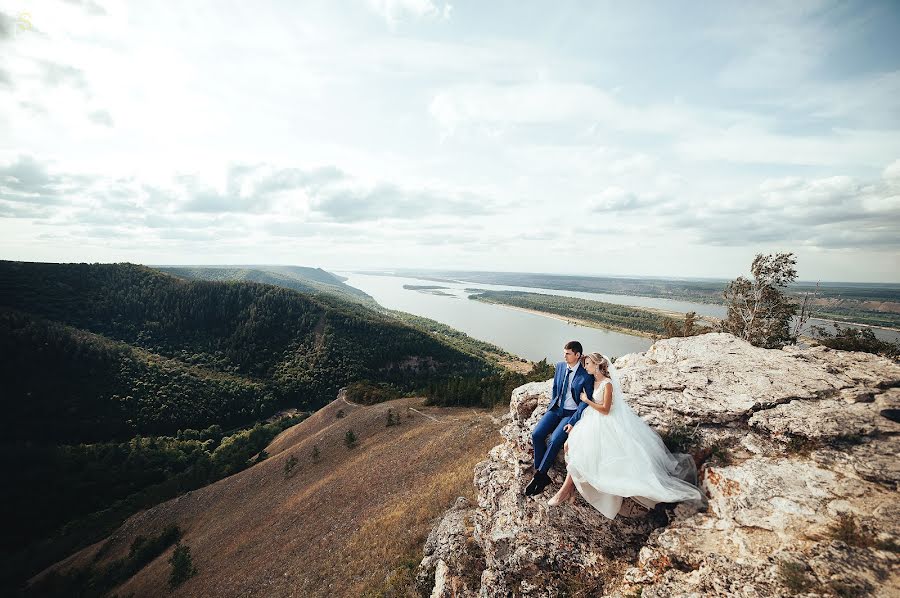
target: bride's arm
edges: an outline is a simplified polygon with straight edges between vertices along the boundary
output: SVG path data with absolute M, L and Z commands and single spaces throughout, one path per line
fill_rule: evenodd
M 610 383 L 603 386 L 603 396 L 601 401 L 599 403 L 588 398 L 586 392 L 582 391 L 582 395 L 581 399 L 594 409 L 605 415 L 608 415 L 611 407 L 612 395 L 612 387 Z

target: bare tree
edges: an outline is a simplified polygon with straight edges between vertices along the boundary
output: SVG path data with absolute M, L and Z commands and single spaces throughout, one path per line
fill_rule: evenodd
M 810 293 L 804 293 L 803 297 L 799 306 L 798 311 L 791 334 L 795 340 L 800 335 L 804 327 L 812 314 L 812 303 L 819 294 L 820 290 L 820 282 L 817 281 L 815 290 Z
M 790 328 L 790 322 L 797 309 L 797 305 L 793 303 L 783 291 L 786 286 L 797 279 L 796 260 L 793 253 L 780 253 L 773 255 L 757 254 L 751 266 L 752 280 L 740 276 L 728 284 L 723 293 L 729 315 L 721 324 L 721 330 L 730 333 L 755 345 L 771 348 L 779 348 L 794 341 Z

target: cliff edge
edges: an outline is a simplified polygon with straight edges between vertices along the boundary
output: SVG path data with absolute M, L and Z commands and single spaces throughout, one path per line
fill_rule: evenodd
M 835 595 L 840 596 L 900 596 L 900 502 L 897 491 L 900 478 L 900 363 L 876 355 L 793 345 L 781 350 L 757 348 L 726 333 L 660 340 L 645 352 L 626 355 L 616 361 L 626 396 L 635 411 L 661 433 L 678 434 L 699 465 L 700 484 L 709 501 L 705 511 L 683 505 L 659 505 L 651 512 L 626 499 L 621 515 L 610 522 L 578 496 L 576 503 L 550 508 L 546 503 L 565 477 L 562 453 L 550 473 L 555 481 L 539 498 L 522 495 L 533 474 L 530 433 L 549 403 L 551 381 L 527 384 L 514 390 L 501 432 L 505 440 L 474 468 L 477 505 L 461 497 L 429 534 L 417 578 L 420 590 L 433 597 L 558 596 L 658 597 Z

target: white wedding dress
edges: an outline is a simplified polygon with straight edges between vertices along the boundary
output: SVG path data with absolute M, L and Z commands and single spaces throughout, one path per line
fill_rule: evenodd
M 564 456 L 576 488 L 587 501 L 609 519 L 614 519 L 619 512 L 624 497 L 629 497 L 650 509 L 658 502 L 704 501 L 704 496 L 696 486 L 696 467 L 691 456 L 684 454 L 672 455 L 656 431 L 635 413 L 624 399 L 619 385 L 606 378 L 594 387 L 593 400 L 601 404 L 605 384 L 613 384 L 613 396 L 609 413 L 605 415 L 588 405 L 568 436 L 568 450 Z M 618 377 L 610 372 L 616 382 Z

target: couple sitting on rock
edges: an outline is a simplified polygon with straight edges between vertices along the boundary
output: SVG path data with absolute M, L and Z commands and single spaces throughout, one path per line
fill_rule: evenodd
M 649 509 L 660 503 L 671 503 L 689 500 L 703 501 L 703 496 L 696 486 L 684 479 L 696 477 L 696 468 L 690 455 L 672 455 L 656 432 L 634 412 L 625 400 L 616 368 L 607 357 L 599 353 L 584 355 L 581 343 L 573 340 L 564 346 L 564 361 L 556 364 L 551 403 L 532 433 L 535 475 L 524 491 L 527 496 L 534 496 L 542 493 L 551 480 L 547 472 L 556 459 L 559 450 L 564 447 L 568 474 L 560 489 L 548 502 L 552 507 L 573 500 L 575 489 L 594 507 L 609 519 L 614 519 L 621 509 L 623 498 L 628 497 Z M 549 447 L 546 441 L 550 434 Z

